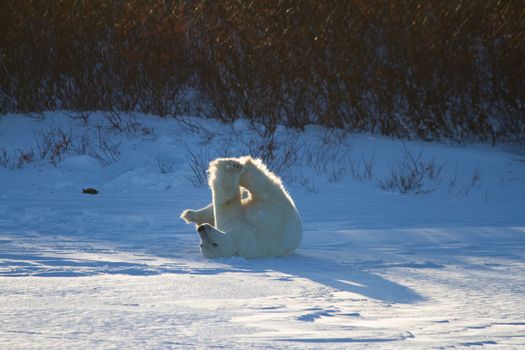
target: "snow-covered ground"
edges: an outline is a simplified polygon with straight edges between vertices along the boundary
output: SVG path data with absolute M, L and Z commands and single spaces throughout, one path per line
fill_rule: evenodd
M 209 261 L 200 257 L 198 234 L 178 217 L 182 210 L 207 205 L 211 196 L 206 186 L 196 187 L 208 159 L 221 155 L 264 154 L 268 139 L 243 120 L 230 125 L 195 118 L 163 119 L 138 115 L 112 116 L 122 130 L 112 129 L 105 113 L 91 113 L 86 124 L 72 113 L 58 112 L 38 116 L 0 116 L 0 349 L 121 348 L 159 349 L 180 348 L 328 348 L 413 349 L 474 348 L 525 349 L 525 159 L 518 149 L 477 145 L 463 146 L 400 141 L 368 135 L 353 135 L 310 126 L 303 132 L 279 129 L 275 137 L 274 163 L 301 212 L 305 230 L 303 242 L 295 255 L 276 259 L 248 260 L 233 258 Z M 392 176 L 408 180 L 410 168 L 423 174 L 420 185 L 403 195 Z M 98 195 L 82 194 L 82 188 L 97 188 Z M 71 134 L 71 144 L 61 142 Z

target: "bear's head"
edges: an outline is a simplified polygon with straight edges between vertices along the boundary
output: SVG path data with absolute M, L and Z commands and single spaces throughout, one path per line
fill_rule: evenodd
M 218 230 L 209 224 L 203 224 L 196 228 L 201 239 L 200 247 L 201 253 L 205 258 L 211 259 L 239 255 L 237 245 L 230 235 L 224 233 Z

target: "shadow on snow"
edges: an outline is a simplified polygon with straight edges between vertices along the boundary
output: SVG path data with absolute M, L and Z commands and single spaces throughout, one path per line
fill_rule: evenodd
M 336 290 L 349 292 L 369 298 L 392 303 L 413 303 L 423 300 L 422 296 L 410 289 L 356 266 L 335 263 L 330 260 L 302 255 L 296 255 L 274 259 L 252 260 L 246 260 L 239 258 L 219 259 L 220 267 L 191 268 L 182 263 L 167 263 L 157 266 L 144 263 L 117 261 L 75 259 L 63 257 L 36 255 L 38 254 L 0 254 L 0 276 L 9 277 L 78 277 L 105 274 L 137 276 L 148 276 L 164 274 L 185 274 L 204 275 L 230 273 L 246 273 L 265 274 L 271 272 L 276 272 L 284 275 L 276 278 L 286 281 L 304 278 Z

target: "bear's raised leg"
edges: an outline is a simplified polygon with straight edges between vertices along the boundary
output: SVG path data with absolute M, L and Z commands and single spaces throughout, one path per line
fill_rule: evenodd
M 244 165 L 238 160 L 234 158 L 220 158 L 211 162 L 208 170 L 209 176 L 209 185 L 212 191 L 213 197 L 213 204 L 224 203 L 229 202 L 233 199 L 240 199 L 240 191 L 239 180 L 241 175 L 244 171 Z
M 183 211 L 180 218 L 184 219 L 187 223 L 194 223 L 200 225 L 205 223 L 209 223 L 211 225 L 215 225 L 213 205 L 211 202 L 209 205 L 203 208 L 195 210 L 188 209 Z
M 241 157 L 240 159 L 244 166 L 244 170 L 240 178 L 240 185 L 249 191 L 254 198 L 258 201 L 262 201 L 271 198 L 275 198 L 277 192 L 281 198 L 282 186 L 278 177 L 271 173 L 261 161 L 252 159 L 249 155 L 246 157 Z
M 212 191 L 212 195 L 215 223 L 215 227 L 220 230 L 227 226 L 241 211 L 241 188 L 239 184 L 240 177 L 244 170 L 244 165 L 235 158 L 220 158 L 210 163 L 209 171 L 209 184 Z

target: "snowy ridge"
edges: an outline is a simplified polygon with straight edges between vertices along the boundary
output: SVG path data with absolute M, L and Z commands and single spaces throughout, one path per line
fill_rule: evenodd
M 277 259 L 247 260 L 240 258 L 205 260 L 199 254 L 197 233 L 177 217 L 183 208 L 207 205 L 210 195 L 207 187 L 193 187 L 194 174 L 187 156 L 188 149 L 203 158 L 258 151 L 263 143 L 255 128 L 242 120 L 230 125 L 190 118 L 167 120 L 139 115 L 128 116 L 136 127 L 123 132 L 110 129 L 101 113 L 93 113 L 86 126 L 62 113 L 47 113 L 43 120 L 18 116 L 0 116 L 0 149 L 10 156 L 7 168 L 0 165 L 0 324 L 0 349 L 117 348 L 174 349 L 201 348 L 333 348 L 412 349 L 477 348 L 520 349 L 525 347 L 525 308 L 522 301 L 525 288 L 525 164 L 520 154 L 482 145 L 458 146 L 399 141 L 367 135 L 349 135 L 313 127 L 302 133 L 286 129 L 278 130 L 278 153 L 294 147 L 298 159 L 287 158 L 292 167 L 275 162 L 303 217 L 305 236 L 296 255 Z M 408 149 L 414 157 L 422 150 L 421 163 L 443 166 L 438 177 L 425 178 L 419 194 L 383 190 L 380 184 L 404 158 Z M 58 126 L 72 134 L 73 146 L 56 164 L 38 155 L 34 134 Z M 119 155 L 108 164 L 95 153 L 101 150 L 96 125 L 102 125 L 103 139 L 117 146 Z M 34 159 L 17 167 L 19 151 L 34 148 Z M 90 141 L 84 153 L 74 150 L 83 134 Z M 314 150 L 337 161 L 319 163 Z M 100 192 L 91 196 L 80 192 L 89 186 Z M 363 164 L 373 162 L 370 178 Z

